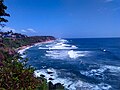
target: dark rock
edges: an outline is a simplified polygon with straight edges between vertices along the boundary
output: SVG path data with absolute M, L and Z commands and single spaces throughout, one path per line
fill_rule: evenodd
M 49 78 L 49 80 L 55 80 L 53 78 Z
M 48 74 L 52 74 L 54 72 L 47 72 Z
M 52 82 L 51 81 L 47 84 L 49 85 L 49 90 L 54 90 L 54 86 Z
M 46 76 L 42 74 L 39 76 L 44 77 Z
M 68 85 L 68 89 L 70 86 L 72 85 Z
M 64 90 L 64 86 L 60 83 L 58 83 L 54 85 L 54 89 L 56 90 L 56 89 L 60 90 Z
M 51 81 L 47 84 L 49 85 L 49 90 L 64 90 L 64 88 L 62 84 L 60 83 L 58 83 L 54 85 L 53 84 Z

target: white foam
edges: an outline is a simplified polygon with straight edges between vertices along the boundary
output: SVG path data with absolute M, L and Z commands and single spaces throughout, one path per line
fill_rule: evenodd
M 40 69 L 42 70 L 38 70 L 34 71 L 35 78 L 36 77 L 40 77 L 40 75 L 45 75 L 45 79 L 46 78 L 48 82 L 50 81 L 49 78 L 55 79 L 57 76 L 56 71 L 53 69 L 49 69 L 47 70 L 45 69 Z M 48 71 L 49 70 L 49 71 L 54 73 L 50 74 L 47 73 Z
M 50 44 L 45 46 L 44 47 L 40 45 L 39 49 L 48 49 L 52 50 L 59 49 L 57 50 L 61 49 L 65 50 L 64 49 L 66 50 L 71 49 L 76 49 L 78 48 L 74 45 L 67 44 L 68 41 L 63 39 L 60 39 L 56 40 L 56 41 L 52 43 L 48 43 Z
M 22 58 L 24 58 L 28 55 L 21 55 Z
M 28 47 L 27 47 L 18 51 L 18 53 L 22 55 L 26 50 L 34 46 L 30 46 Z
M 110 85 L 102 83 L 98 84 L 98 86 L 99 87 L 103 90 L 108 90 L 113 87 L 110 86 Z
M 103 51 L 106 52 L 105 48 Z
M 58 39 L 58 41 L 65 43 L 69 42 L 68 41 L 64 39 Z
M 19 54 L 23 54 L 26 49 L 23 49 L 21 50 L 18 51 Z
M 107 84 L 101 83 L 97 85 L 92 84 L 88 83 L 87 83 L 79 80 L 75 82 L 67 89 L 72 90 L 108 90 L 112 87 L 111 86 Z
M 28 47 L 27 47 L 18 51 L 18 53 L 22 56 L 20 57 L 24 58 L 27 56 L 25 55 L 24 54 L 24 53 L 26 50 L 31 48 L 32 47 L 34 46 L 30 46 Z
M 106 67 L 100 66 L 100 68 L 96 69 L 91 69 L 88 71 L 80 71 L 80 73 L 86 76 L 93 77 L 99 79 L 104 79 L 105 78 L 104 73 L 107 69 Z
M 68 59 L 66 58 L 76 59 L 80 57 L 82 57 L 88 54 L 88 52 L 86 51 L 76 51 L 75 49 L 79 48 L 74 45 L 67 44 L 68 42 L 69 41 L 62 39 L 60 39 L 58 40 L 53 43 L 48 44 L 43 46 L 44 45 L 39 46 L 39 49 L 48 49 L 48 52 L 47 50 L 45 56 L 49 57 L 53 59 Z
M 45 56 L 49 57 L 53 59 L 66 59 L 71 58 L 72 59 L 76 59 L 80 57 L 82 57 L 88 55 L 89 52 L 87 51 L 81 51 L 67 50 L 59 50 L 61 51 L 57 50 L 54 50 L 50 51 L 46 51 L 46 52 Z
M 54 70 L 56 69 L 42 69 L 40 70 L 36 70 L 34 73 L 34 74 L 36 77 L 40 77 L 40 75 L 45 75 L 45 79 L 46 78 L 48 82 L 50 81 L 54 84 L 59 83 L 63 84 L 63 85 L 66 89 L 73 90 L 108 90 L 112 87 L 111 86 L 107 84 L 101 83 L 97 85 L 92 84 L 84 82 L 80 80 L 75 80 L 77 81 L 71 80 L 73 79 L 68 77 L 64 78 L 60 78 L 58 74 L 59 73 L 61 72 Z M 54 72 L 50 74 L 49 74 L 46 72 Z M 55 80 L 49 80 L 49 78 L 51 78 Z
M 56 51 L 45 51 L 48 53 L 44 55 L 46 56 L 53 59 L 63 59 L 67 58 L 67 51 L 58 51 L 54 50 Z
M 120 67 L 107 65 L 103 66 L 102 65 L 98 68 L 100 69 L 92 69 L 89 71 L 80 71 L 80 73 L 86 76 L 93 77 L 99 79 L 105 79 L 105 75 L 104 72 L 106 71 L 111 73 L 111 74 L 116 76 L 119 75 L 120 71 Z
M 37 49 L 50 49 L 48 48 L 40 47 Z
M 56 72 L 55 69 L 51 68 L 52 69 L 47 69 L 47 72 Z
M 57 43 L 58 44 L 51 46 L 53 47 L 49 47 L 49 49 L 77 49 L 77 47 L 72 45 L 73 46 L 71 46 L 67 44 Z
M 110 72 L 115 73 L 120 73 L 120 67 L 116 66 L 105 65 L 104 68 L 107 68 Z
M 70 58 L 76 59 L 76 58 L 85 56 L 87 54 L 83 51 L 75 51 L 72 50 L 68 51 L 68 54 Z

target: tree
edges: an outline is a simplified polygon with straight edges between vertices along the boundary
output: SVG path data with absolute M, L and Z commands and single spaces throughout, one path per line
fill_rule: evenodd
M 4 27 L 6 25 L 2 23 L 7 22 L 9 21 L 3 17 L 5 16 L 11 16 L 9 14 L 4 11 L 7 9 L 7 6 L 4 5 L 4 0 L 0 0 L 0 26 Z

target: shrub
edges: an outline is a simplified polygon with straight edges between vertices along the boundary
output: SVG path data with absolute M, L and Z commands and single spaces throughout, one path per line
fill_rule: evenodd
M 34 74 L 34 69 L 30 67 L 26 67 L 25 64 L 26 66 L 25 62 L 26 64 L 26 59 L 22 60 L 22 62 L 19 62 L 18 59 L 22 59 L 18 56 L 15 56 L 13 57 L 6 53 L 4 53 L 5 57 L 7 57 L 6 59 L 2 61 L 2 64 L 4 65 L 0 66 L 0 90 L 2 89 L 5 90 L 3 89 L 8 90 L 33 90 L 37 88 L 43 84 L 42 79 L 38 79 L 34 77 L 33 72 Z

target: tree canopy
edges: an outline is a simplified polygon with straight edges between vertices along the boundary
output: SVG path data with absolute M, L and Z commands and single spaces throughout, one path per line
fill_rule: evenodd
M 4 22 L 8 22 L 8 20 L 3 17 L 5 16 L 9 16 L 11 15 L 5 12 L 5 11 L 7 8 L 8 7 L 4 5 L 4 0 L 0 0 L 0 26 L 4 26 L 5 24 L 2 23 Z

